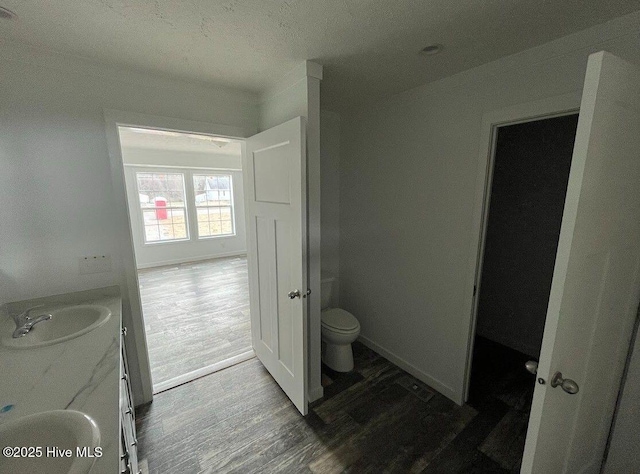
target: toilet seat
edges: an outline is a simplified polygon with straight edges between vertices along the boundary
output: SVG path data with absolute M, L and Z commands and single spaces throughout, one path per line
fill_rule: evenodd
M 351 313 L 339 308 L 335 308 L 331 309 L 325 310 L 321 312 L 321 322 L 322 326 L 329 330 L 341 333 L 351 333 L 359 330 L 359 322 Z

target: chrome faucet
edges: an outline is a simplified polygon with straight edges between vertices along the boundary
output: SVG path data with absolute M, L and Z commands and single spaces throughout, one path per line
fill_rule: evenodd
M 52 319 L 52 314 L 44 314 L 34 319 L 30 316 L 30 312 L 45 305 L 37 305 L 39 306 L 30 307 L 20 314 L 14 317 L 14 321 L 16 325 L 16 329 L 13 333 L 12 338 L 18 338 L 24 336 L 29 333 L 34 326 L 39 323 L 45 321 Z

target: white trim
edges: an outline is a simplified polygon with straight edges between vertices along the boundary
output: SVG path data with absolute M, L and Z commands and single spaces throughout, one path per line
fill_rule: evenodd
M 472 235 L 478 236 L 472 240 L 469 252 L 469 257 L 466 297 L 463 308 L 463 316 L 468 319 L 468 330 L 466 343 L 467 349 L 463 382 L 462 393 L 456 395 L 455 400 L 461 403 L 468 401 L 478 301 L 477 295 L 480 291 L 480 279 L 482 268 L 482 259 L 486 229 L 486 216 L 489 204 L 495 149 L 496 130 L 501 125 L 523 123 L 541 119 L 573 114 L 579 111 L 581 99 L 581 94 L 576 92 L 532 102 L 524 103 L 498 110 L 486 112 L 483 116 L 482 123 L 477 173 Z M 473 294 L 476 286 L 476 295 Z
M 324 393 L 323 388 L 322 386 L 318 386 L 320 387 L 309 388 L 308 399 L 308 403 L 311 403 L 322 398 Z
M 256 357 L 254 352 L 252 349 L 217 363 L 209 365 L 200 369 L 197 369 L 160 383 L 153 385 L 153 391 L 154 395 L 205 376 L 225 369 Z
M 321 81 L 323 77 L 323 65 L 307 60 L 300 63 L 288 72 L 283 78 L 278 81 L 276 86 L 268 89 L 259 96 L 259 103 L 263 103 L 272 100 L 277 96 L 285 92 L 290 88 L 302 81 L 311 78 Z
M 308 77 L 312 77 L 319 80 L 323 80 L 323 66 L 319 64 L 312 61 L 307 60 L 305 61 L 306 75 Z
M 178 118 L 158 116 L 146 114 L 109 109 L 104 109 L 105 122 L 116 122 L 118 126 L 122 126 L 138 128 L 147 128 L 178 132 L 183 132 L 218 136 L 222 137 L 242 140 L 255 132 L 248 129 L 234 126 L 224 125 Z
M 235 252 L 228 252 L 207 256 L 200 257 L 196 259 L 192 258 L 172 259 L 164 261 L 151 264 L 144 264 L 136 266 L 139 269 L 145 269 L 152 268 L 169 265 L 187 263 L 193 262 L 194 263 L 201 261 L 214 259 L 219 258 L 238 256 L 246 255 L 246 251 L 239 251 Z
M 190 166 L 168 165 L 142 164 L 128 163 L 124 163 L 124 167 L 127 168 L 131 167 L 134 168 L 150 168 L 175 169 L 198 170 L 208 170 L 218 172 L 224 171 L 225 172 L 240 172 L 243 170 L 240 168 L 227 168 L 205 167 Z
M 117 235 L 121 238 L 119 244 L 122 251 L 120 287 L 123 301 L 123 320 L 131 332 L 131 337 L 126 338 L 128 359 L 131 370 L 131 382 L 135 406 L 152 401 L 153 391 L 144 323 L 143 319 L 131 229 L 131 223 L 124 176 L 124 165 L 118 130 L 118 126 L 130 126 L 215 135 L 241 139 L 251 134 L 251 130 L 241 128 L 189 120 L 108 109 L 104 109 L 105 128 L 110 161 L 115 203 L 114 210 L 118 227 Z
M 392 352 L 379 345 L 367 337 L 360 335 L 358 338 L 359 341 L 397 366 L 427 385 L 436 390 L 448 398 L 461 405 L 456 396 L 455 390 L 434 377 L 431 376 L 422 371 Z
M 307 187 L 308 198 L 307 205 L 308 245 L 307 249 L 308 265 L 308 286 L 311 291 L 308 300 L 308 354 L 309 361 L 307 398 L 312 399 L 311 394 L 323 393 L 323 388 L 321 382 L 321 240 L 321 164 L 320 141 L 320 79 L 309 76 L 307 84 Z

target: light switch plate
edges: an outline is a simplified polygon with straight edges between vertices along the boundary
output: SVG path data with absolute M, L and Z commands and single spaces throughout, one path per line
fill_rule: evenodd
M 111 259 L 111 255 L 99 255 L 95 256 L 87 256 L 79 258 L 79 274 L 90 274 L 108 272 L 112 271 Z

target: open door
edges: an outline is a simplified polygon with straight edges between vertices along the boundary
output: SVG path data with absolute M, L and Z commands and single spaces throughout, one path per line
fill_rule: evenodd
M 302 414 L 307 415 L 306 387 L 307 383 L 307 241 L 306 155 L 305 122 L 301 116 L 260 133 L 246 140 L 246 151 L 243 158 L 243 170 L 246 193 L 247 244 L 249 275 L 251 326 L 253 349 L 259 359 Z
M 608 53 L 600 52 L 590 56 L 587 69 L 550 297 L 534 396 L 522 467 L 523 473 L 599 473 L 610 428 L 640 296 L 639 268 L 640 262 L 640 69 Z

